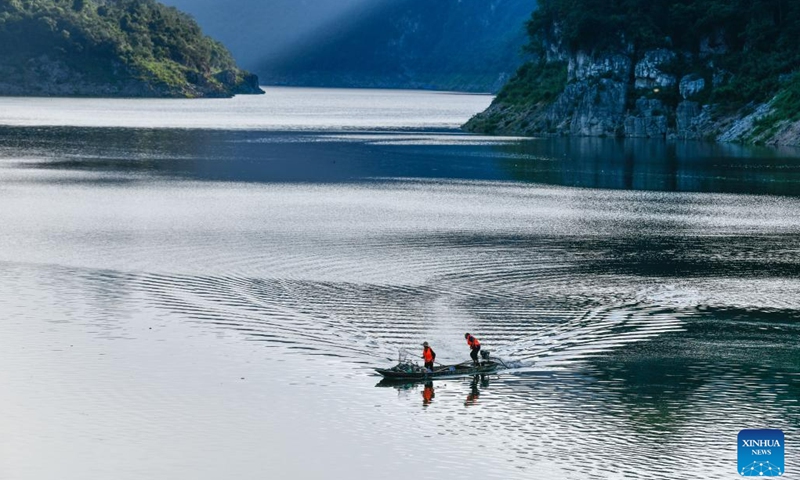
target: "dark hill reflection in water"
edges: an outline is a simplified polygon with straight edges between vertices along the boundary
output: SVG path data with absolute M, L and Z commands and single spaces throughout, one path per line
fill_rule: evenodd
M 777 149 L 739 145 L 689 142 L 634 141 L 582 138 L 578 139 L 553 139 L 525 142 L 502 148 L 511 158 L 506 165 L 516 179 L 543 183 L 592 188 L 650 190 L 656 191 L 752 193 L 787 195 L 797 195 L 800 182 L 800 150 L 788 147 Z
M 800 150 L 787 147 L 776 149 L 729 144 L 595 139 L 551 139 L 529 140 L 472 136 L 446 131 L 381 131 L 369 133 L 339 132 L 261 132 L 210 130 L 79 129 L 72 127 L 26 129 L 17 127 L 0 127 L 4 148 L 14 145 L 13 154 L 28 157 L 33 164 L 43 168 L 121 172 L 142 172 L 203 180 L 261 182 L 323 182 L 372 181 L 377 178 L 427 178 L 518 181 L 575 187 L 680 192 L 705 192 L 797 195 L 800 191 Z
M 452 131 L 302 131 L 154 130 L 41 127 L 31 130 L 0 128 L 0 355 L 0 402 L 8 435 L 0 441 L 3 473 L 11 478 L 61 478 L 66 470 L 84 478 L 375 478 L 447 478 L 467 474 L 487 478 L 732 478 L 736 473 L 736 434 L 742 428 L 781 427 L 787 435 L 787 471 L 800 470 L 794 446 L 800 430 L 800 231 L 796 160 L 787 152 L 689 144 L 496 140 L 465 136 Z M 486 346 L 523 366 L 500 376 L 378 388 L 371 367 L 390 364 L 401 348 L 417 351 L 423 339 L 432 343 L 441 362 L 465 360 L 464 331 L 475 332 Z

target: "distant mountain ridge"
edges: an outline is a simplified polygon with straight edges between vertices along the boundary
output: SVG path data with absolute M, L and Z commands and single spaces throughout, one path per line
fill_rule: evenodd
M 245 67 L 257 73 L 265 85 L 349 87 L 416 88 L 486 92 L 496 92 L 523 62 L 522 47 L 526 42 L 525 23 L 536 6 L 535 0 L 346 0 L 335 16 L 329 3 L 323 0 L 295 0 L 290 4 L 285 0 L 275 0 L 281 8 L 255 0 L 232 0 L 227 4 L 214 0 L 165 0 L 192 13 L 204 27 L 227 44 Z M 309 17 L 317 14 L 316 9 L 324 9 L 330 20 L 326 23 L 319 23 L 300 42 L 288 43 L 282 48 L 242 39 L 249 36 L 262 39 L 278 37 L 268 32 L 257 32 L 258 28 L 291 29 L 304 8 Z M 275 14 L 286 16 L 286 24 L 280 24 Z
M 395 87 L 486 92 L 495 92 L 512 76 L 523 60 L 522 47 L 526 41 L 524 25 L 534 7 L 530 0 L 448 0 L 432 2 L 428 0 L 403 0 L 380 5 L 363 15 L 361 19 L 350 24 L 333 25 L 303 47 L 290 52 L 285 57 L 256 68 L 266 82 L 276 84 L 363 87 Z
M 224 97 L 242 93 L 264 93 L 259 89 L 257 77 L 239 69 L 224 46 L 203 34 L 198 25 L 188 16 L 175 9 L 151 0 L 6 0 L 0 4 L 0 95 L 72 96 L 187 97 Z

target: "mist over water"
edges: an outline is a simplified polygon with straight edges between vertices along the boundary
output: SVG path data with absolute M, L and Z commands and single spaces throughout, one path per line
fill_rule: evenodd
M 327 477 L 448 478 L 465 472 L 487 478 L 676 478 L 690 459 L 704 478 L 730 478 L 736 470 L 736 435 L 741 428 L 782 428 L 789 440 L 798 435 L 799 197 L 778 194 L 795 191 L 798 161 L 791 153 L 705 145 L 499 139 L 466 136 L 453 129 L 488 97 L 407 92 L 282 90 L 278 93 L 297 110 L 279 115 L 255 96 L 229 104 L 123 101 L 104 114 L 95 102 L 17 100 L 0 131 L 0 356 L 0 402 L 8 435 L 0 440 L 3 473 L 12 478 L 54 478 L 66 470 L 84 478 L 314 478 Z M 466 360 L 465 330 L 518 368 L 485 378 L 436 381 L 429 393 L 422 384 L 379 387 L 371 368 L 391 365 L 400 348 L 416 352 L 423 341 L 431 342 L 443 364 Z M 787 441 L 787 472 L 800 467 Z M 98 114 L 117 119 L 114 128 L 99 128 Z M 372 120 L 378 128 L 362 127 L 351 118 Z M 210 119 L 196 109 L 221 112 Z

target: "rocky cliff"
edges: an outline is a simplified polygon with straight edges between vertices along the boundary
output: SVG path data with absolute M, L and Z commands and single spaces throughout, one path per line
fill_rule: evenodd
M 800 144 L 800 118 L 793 108 L 800 98 L 800 79 L 789 66 L 779 66 L 785 73 L 765 71 L 758 81 L 763 84 L 759 90 L 747 91 L 747 71 L 739 68 L 733 60 L 752 55 L 745 46 L 732 44 L 727 40 L 736 33 L 719 28 L 690 42 L 674 37 L 655 42 L 636 42 L 628 32 L 612 30 L 615 40 L 602 45 L 566 39 L 564 23 L 550 17 L 545 33 L 534 31 L 531 36 L 538 42 L 538 60 L 525 66 L 500 93 L 490 108 L 469 121 L 464 129 L 474 132 L 531 136 L 548 135 L 643 138 L 705 139 L 775 144 Z M 533 18 L 531 29 L 542 28 Z
M 180 12 L 151 0 L 14 0 L 0 3 L 0 95 L 170 97 L 225 97 L 237 94 L 261 93 L 257 77 L 239 69 L 226 49 L 219 43 L 203 35 L 196 23 Z

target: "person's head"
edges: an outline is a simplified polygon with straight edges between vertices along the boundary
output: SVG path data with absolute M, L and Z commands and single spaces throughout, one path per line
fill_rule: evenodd
M 465 333 L 464 336 L 464 338 L 468 338 L 470 335 L 470 333 Z
M 425 347 L 429 347 L 429 345 L 427 341 L 423 343 L 422 346 Z

